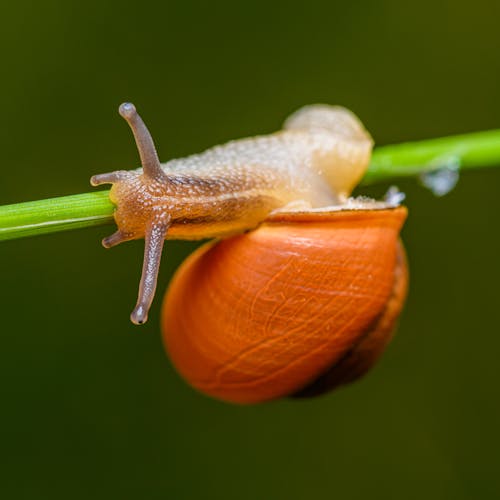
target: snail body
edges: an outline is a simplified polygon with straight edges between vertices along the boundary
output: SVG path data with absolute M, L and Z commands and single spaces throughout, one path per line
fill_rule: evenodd
M 156 288 L 159 265 L 165 239 L 220 238 L 198 249 L 180 267 L 172 281 L 163 304 L 162 327 L 165 346 L 179 372 L 197 389 L 214 397 L 237 403 L 255 403 L 292 395 L 301 396 L 318 394 L 360 377 L 373 365 L 390 339 L 406 295 L 407 281 L 406 261 L 399 234 L 407 213 L 398 196 L 383 202 L 348 198 L 368 167 L 373 140 L 353 114 L 344 108 L 321 105 L 308 106 L 296 112 L 285 122 L 284 129 L 270 135 L 234 141 L 182 159 L 160 164 L 151 136 L 132 104 L 120 105 L 120 113 L 132 128 L 143 168 L 92 176 L 91 184 L 113 183 L 109 198 L 116 204 L 115 218 L 119 230 L 102 241 L 107 248 L 127 240 L 145 238 L 145 251 L 137 304 L 130 317 L 135 324 L 145 323 Z
M 325 105 L 306 106 L 289 117 L 282 130 L 270 135 L 238 140 L 209 149 L 203 153 L 161 164 L 149 131 L 131 103 L 123 103 L 118 110 L 130 125 L 141 157 L 142 169 L 95 175 L 91 179 L 92 185 L 111 183 L 110 200 L 118 206 L 114 215 L 119 230 L 102 241 L 106 249 L 132 239 L 145 238 L 145 253 L 138 300 L 130 318 L 135 324 L 145 323 L 154 296 L 163 243 L 166 238 L 191 239 L 223 237 L 254 228 L 272 212 L 290 207 L 312 208 L 339 204 L 345 201 L 368 167 L 372 146 L 372 139 L 355 116 L 345 108 Z

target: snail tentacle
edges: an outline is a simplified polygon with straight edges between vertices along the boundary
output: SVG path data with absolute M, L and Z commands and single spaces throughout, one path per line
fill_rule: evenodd
M 130 235 L 120 230 L 119 230 L 114 233 L 104 238 L 103 237 L 102 243 L 103 247 L 108 249 L 113 247 L 119 244 L 130 240 Z
M 146 230 L 145 237 L 145 247 L 143 264 L 138 296 L 136 306 L 130 316 L 132 323 L 139 325 L 145 323 L 155 294 L 159 269 L 164 242 L 170 221 L 169 217 L 162 214 L 152 221 Z
M 116 171 L 108 173 L 100 174 L 95 175 L 91 177 L 90 182 L 92 186 L 98 186 L 104 184 L 113 184 L 122 180 L 127 176 L 127 172 L 123 170 L 119 170 L 121 171 Z
M 128 102 L 120 105 L 119 110 L 120 115 L 126 120 L 132 130 L 140 157 L 144 175 L 151 180 L 165 182 L 168 180 L 166 175 L 162 170 L 154 142 L 150 133 L 147 127 L 133 104 Z

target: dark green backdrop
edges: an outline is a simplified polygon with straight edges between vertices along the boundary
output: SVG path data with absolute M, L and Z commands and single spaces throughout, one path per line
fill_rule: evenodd
M 412 274 L 411 291 L 398 335 L 380 364 L 364 381 L 325 397 L 306 401 L 284 401 L 253 407 L 236 407 L 213 401 L 194 392 L 176 375 L 163 351 L 158 328 L 159 300 L 155 303 L 149 323 L 139 330 L 127 320 L 135 298 L 142 256 L 141 241 L 106 251 L 98 243 L 111 226 L 0 244 L 1 307 L 0 390 L 0 497 L 11 499 L 276 499 L 499 498 L 500 435 L 498 294 L 500 237 L 498 231 L 500 170 L 465 174 L 455 191 L 439 200 L 412 181 L 401 182 L 411 212 L 404 233 Z M 232 138 L 275 130 L 298 105 L 315 102 L 340 103 L 355 110 L 380 144 L 500 127 L 500 3 L 485 0 L 336 2 L 163 2 L 21 0 L 0 5 L 1 117 L 0 204 L 87 191 L 91 174 L 138 165 L 130 131 L 115 110 L 122 100 L 134 100 L 151 127 L 163 160 L 184 155 Z M 160 277 L 160 292 L 192 245 L 182 242 L 168 243 Z

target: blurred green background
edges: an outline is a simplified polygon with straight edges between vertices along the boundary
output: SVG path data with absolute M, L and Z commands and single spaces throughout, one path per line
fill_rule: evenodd
M 1 308 L 0 391 L 0 497 L 12 499 L 207 499 L 278 499 L 499 498 L 500 434 L 498 294 L 500 239 L 498 229 L 500 169 L 464 174 L 456 190 L 439 200 L 412 180 L 401 182 L 411 214 L 403 232 L 412 272 L 411 291 L 397 336 L 377 368 L 363 381 L 325 397 L 305 401 L 285 400 L 253 407 L 238 407 L 214 401 L 194 392 L 177 376 L 165 355 L 158 328 L 160 300 L 156 300 L 148 325 L 138 329 L 127 318 L 135 300 L 143 247 L 138 241 L 105 252 L 99 240 L 113 230 L 110 226 L 0 244 Z M 90 175 L 138 165 L 137 155 L 128 126 L 117 114 L 117 104 L 128 99 L 136 103 L 150 127 L 163 160 L 183 156 L 229 139 L 276 130 L 287 114 L 304 104 L 317 102 L 340 103 L 356 111 L 380 145 L 500 127 L 500 3 L 484 0 L 341 2 L 331 1 L 287 2 L 93 1 L 21 1 L 0 4 L 1 95 L 2 99 L 0 204 L 89 191 Z M 160 290 L 193 244 L 169 241 L 161 269 Z M 388 186 L 377 186 L 366 192 L 381 194 Z

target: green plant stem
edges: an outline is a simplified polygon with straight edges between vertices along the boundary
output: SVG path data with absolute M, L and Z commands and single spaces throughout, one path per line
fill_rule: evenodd
M 69 230 L 113 223 L 113 216 L 114 206 L 109 199 L 109 191 L 97 191 L 94 192 L 22 203 L 0 206 L 0 240 L 5 240 Z
M 420 175 L 426 172 L 448 167 L 456 167 L 460 170 L 500 166 L 500 129 L 493 130 L 420 141 L 404 143 L 380 147 L 375 149 L 372 157 L 372 161 L 362 183 L 366 184 L 404 177 Z
M 362 182 L 364 184 L 393 180 L 398 178 L 421 175 L 426 172 L 448 167 L 459 168 L 461 170 L 486 167 L 500 166 L 500 130 L 495 130 L 380 147 L 375 149 L 368 171 Z M 109 191 L 97 191 L 88 193 L 8 205 L 0 206 L 0 241 L 87 227 L 103 225 L 112 223 L 114 207 L 108 198 Z

